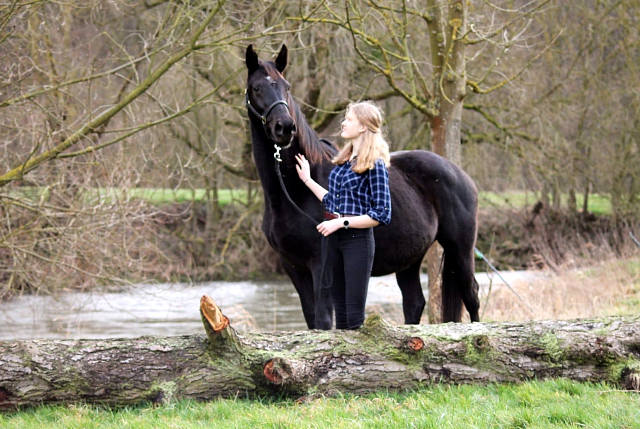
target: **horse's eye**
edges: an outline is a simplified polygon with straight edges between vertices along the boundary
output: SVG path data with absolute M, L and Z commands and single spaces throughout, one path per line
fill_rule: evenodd
M 258 92 L 260 91 L 260 87 L 259 86 L 255 86 L 252 88 L 254 92 Z
M 289 91 L 291 90 L 291 86 L 289 85 L 287 85 L 286 90 Z
M 271 86 L 275 88 L 277 87 L 277 83 L 275 82 L 271 82 Z

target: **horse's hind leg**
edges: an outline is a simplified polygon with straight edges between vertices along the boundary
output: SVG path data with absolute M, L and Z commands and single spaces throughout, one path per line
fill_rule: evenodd
M 403 300 L 403 309 L 405 324 L 419 324 L 426 303 L 422 289 L 420 278 L 420 273 L 421 259 L 404 270 L 396 272 L 396 278 L 402 294 Z

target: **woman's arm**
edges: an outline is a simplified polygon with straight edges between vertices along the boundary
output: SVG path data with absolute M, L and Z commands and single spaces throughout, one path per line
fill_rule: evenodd
M 339 229 L 346 227 L 344 225 L 345 220 L 349 222 L 349 228 L 366 228 L 378 226 L 379 222 L 373 219 L 368 215 L 359 215 L 361 216 L 343 217 L 323 222 L 317 226 L 317 230 L 326 237 Z
M 369 170 L 369 178 L 372 195 L 372 206 L 367 213 L 372 219 L 386 226 L 391 220 L 391 202 L 388 171 L 383 161 L 381 160 L 377 160 L 373 169 Z
M 305 184 L 314 194 L 320 201 L 323 201 L 324 196 L 329 192 L 319 184 L 316 182 L 311 178 L 309 178 L 305 183 L 304 181 Z
M 308 160 L 301 154 L 296 154 L 295 157 L 297 162 L 296 169 L 298 174 L 300 178 L 303 182 L 314 194 L 321 202 L 324 196 L 329 192 L 319 184 L 312 179 L 310 175 L 310 166 Z

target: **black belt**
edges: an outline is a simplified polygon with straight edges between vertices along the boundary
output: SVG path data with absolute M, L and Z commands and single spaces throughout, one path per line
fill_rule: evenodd
M 331 220 L 344 217 L 354 217 L 358 215 L 342 214 L 333 212 L 335 213 L 333 213 L 326 211 L 324 213 L 324 220 Z

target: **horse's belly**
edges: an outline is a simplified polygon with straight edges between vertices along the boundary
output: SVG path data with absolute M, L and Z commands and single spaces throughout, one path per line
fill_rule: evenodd
M 392 202 L 392 217 L 390 225 L 374 227 L 376 250 L 372 275 L 376 276 L 388 274 L 403 270 L 419 261 L 421 261 L 429 247 L 433 242 L 437 233 L 438 221 L 432 206 L 422 200 L 422 196 L 418 194 L 412 189 L 406 189 L 402 198 L 394 198 Z
M 423 223 L 418 223 L 417 225 L 413 225 L 409 228 L 392 228 L 394 224 L 384 227 L 378 227 L 375 231 L 376 248 L 372 275 L 377 276 L 384 275 L 400 271 L 408 267 L 421 260 L 432 243 L 434 239 L 435 232 L 431 232 L 429 228 Z

